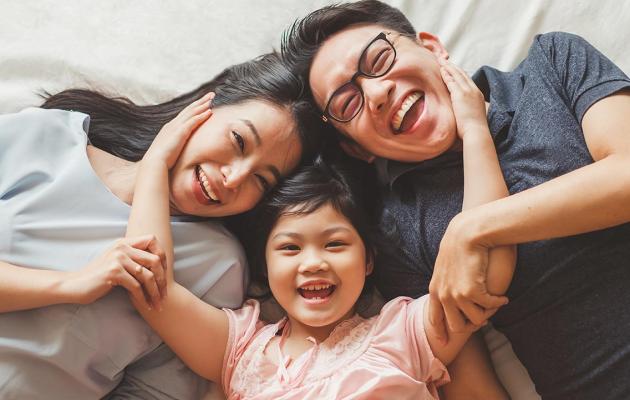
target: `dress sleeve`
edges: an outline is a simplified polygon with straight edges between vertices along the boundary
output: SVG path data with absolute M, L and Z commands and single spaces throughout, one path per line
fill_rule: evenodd
M 399 297 L 388 302 L 381 311 L 374 331 L 373 344 L 378 346 L 392 357 L 397 365 L 416 379 L 425 383 L 430 387 L 436 388 L 449 382 L 450 378 L 446 368 L 441 361 L 434 356 L 429 345 L 424 328 L 423 311 L 429 295 L 414 300 L 407 297 Z
M 630 80 L 627 75 L 610 60 L 583 38 L 579 36 L 562 32 L 553 32 L 537 36 L 531 51 L 543 53 L 541 59 L 546 59 L 546 64 L 541 67 L 545 69 L 550 68 L 570 107 L 574 110 L 575 114 L 580 122 L 588 108 L 599 100 L 623 89 L 630 88 Z
M 259 319 L 260 311 L 260 306 L 258 302 L 254 300 L 249 300 L 244 303 L 243 308 L 236 310 L 224 309 L 228 317 L 229 333 L 223 364 L 223 370 L 222 384 L 225 392 L 229 393 L 230 382 L 235 368 L 238 362 L 252 339 L 256 334 L 265 324 Z
M 184 364 L 165 344 L 161 344 L 159 347 L 127 367 L 122 382 L 104 399 L 111 400 L 196 400 L 202 398 L 207 391 L 210 382 L 197 375 Z
M 0 199 L 6 196 L 12 196 L 22 190 L 27 190 L 29 186 L 33 184 L 29 179 L 44 179 L 42 174 L 31 174 L 30 178 L 26 180 L 22 179 L 31 171 L 39 169 L 44 171 L 53 170 L 59 167 L 55 163 L 63 162 L 65 156 L 69 156 L 78 143 L 87 143 L 87 137 L 86 132 L 89 126 L 89 115 L 61 110 L 47 110 L 36 108 L 28 108 L 19 113 L 0 115 Z

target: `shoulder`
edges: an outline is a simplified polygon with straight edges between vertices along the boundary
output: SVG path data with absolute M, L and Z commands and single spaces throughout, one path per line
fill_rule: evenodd
M 29 142 L 44 142 L 48 146 L 55 148 L 86 139 L 86 135 L 89 125 L 89 118 L 86 114 L 62 110 L 34 108 L 27 108 L 17 113 L 4 115 L 0 116 L 0 140 L 11 140 L 12 143 L 17 140 Z
M 571 33 L 563 32 L 550 32 L 548 33 L 536 35 L 528 53 L 528 59 L 537 60 L 545 60 L 549 62 L 551 66 L 560 71 L 578 66 L 583 63 L 593 54 L 598 54 L 597 50 L 586 40 L 580 36 Z
M 220 221 L 212 220 L 204 220 L 194 217 L 179 217 L 172 220 L 172 225 L 175 254 L 175 277 L 178 282 L 203 300 L 217 307 L 238 307 L 242 302 L 247 288 L 247 262 L 244 250 L 236 237 L 223 226 Z

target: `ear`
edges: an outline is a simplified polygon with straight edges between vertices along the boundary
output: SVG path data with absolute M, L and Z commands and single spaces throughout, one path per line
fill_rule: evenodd
M 374 262 L 375 254 L 373 254 L 370 252 L 369 251 L 367 255 L 366 272 L 366 276 L 368 276 L 372 274 L 374 270 Z
M 446 49 L 443 45 L 438 37 L 430 33 L 426 32 L 418 32 L 418 39 L 422 46 L 429 50 L 438 58 L 448 59 L 449 57 L 448 51 Z
M 372 163 L 376 157 L 371 153 L 363 148 L 362 146 L 355 142 L 345 141 L 341 141 L 339 144 L 342 149 L 346 154 L 350 156 L 364 161 L 368 163 Z

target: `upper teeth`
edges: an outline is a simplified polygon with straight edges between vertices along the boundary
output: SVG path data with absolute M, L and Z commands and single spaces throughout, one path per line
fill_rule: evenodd
M 199 166 L 198 171 L 199 169 L 199 179 L 210 198 L 215 201 L 218 201 L 218 197 L 216 195 L 212 190 L 209 184 L 208 179 L 203 170 Z
M 327 284 L 323 285 L 311 285 L 302 287 L 303 290 L 318 290 L 327 289 L 331 287 L 333 285 Z
M 409 95 L 403 102 L 400 109 L 396 112 L 392 120 L 392 126 L 395 131 L 398 131 L 400 128 L 405 115 L 416 101 L 422 97 L 422 93 L 416 92 Z

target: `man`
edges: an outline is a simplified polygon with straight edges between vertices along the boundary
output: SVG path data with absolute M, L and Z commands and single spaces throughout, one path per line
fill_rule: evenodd
M 630 281 L 630 245 L 630 207 L 630 79 L 582 38 L 560 33 L 537 36 L 526 59 L 513 72 L 505 73 L 484 66 L 473 77 L 489 103 L 488 122 L 511 196 L 461 213 L 463 186 L 462 161 L 449 94 L 439 74 L 439 60 L 448 58 L 448 53 L 435 35 L 416 31 L 400 11 L 374 0 L 322 8 L 296 23 L 285 35 L 282 51 L 288 63 L 309 82 L 313 97 L 325 119 L 342 134 L 341 146 L 350 155 L 374 163 L 381 178 L 388 217 L 383 223 L 397 226 L 408 262 L 389 266 L 378 281 L 386 297 L 401 295 L 419 296 L 430 291 L 433 301 L 432 321 L 456 332 L 482 322 L 493 309 L 502 305 L 501 299 L 487 293 L 484 282 L 489 252 L 499 246 L 519 244 L 516 271 L 507 295 L 511 301 L 492 317 L 493 324 L 508 337 L 544 399 L 626 399 L 630 393 L 630 344 L 630 313 L 622 312 L 630 297 L 624 283 Z

